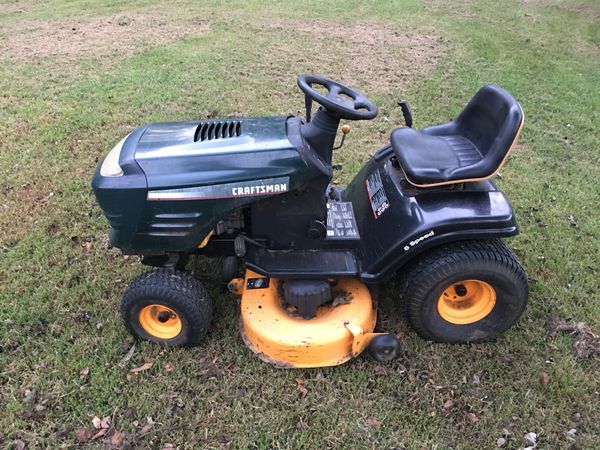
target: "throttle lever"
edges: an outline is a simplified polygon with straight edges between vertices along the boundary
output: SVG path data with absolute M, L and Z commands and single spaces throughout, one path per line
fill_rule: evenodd
M 346 124 L 345 124 L 341 126 L 342 137 L 340 142 L 338 146 L 333 147 L 333 150 L 336 150 L 342 147 L 344 143 L 346 135 L 350 132 L 350 126 Z

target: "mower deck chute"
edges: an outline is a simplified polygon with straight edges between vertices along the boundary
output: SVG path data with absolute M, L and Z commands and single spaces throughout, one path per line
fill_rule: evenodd
M 285 303 L 281 281 L 273 278 L 269 279 L 248 270 L 244 279 L 237 279 L 232 283 L 239 288 L 234 290 L 241 295 L 241 324 L 243 340 L 261 359 L 279 367 L 309 368 L 339 365 L 360 354 L 377 334 L 373 332 L 376 323 L 377 311 L 367 287 L 362 283 L 354 279 L 340 279 L 332 284 L 332 302 L 321 306 L 317 310 L 315 317 L 308 319 L 303 318 L 294 307 Z

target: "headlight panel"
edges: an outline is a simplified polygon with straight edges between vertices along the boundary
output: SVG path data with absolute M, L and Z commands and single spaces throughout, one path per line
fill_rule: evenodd
M 108 177 L 116 177 L 123 176 L 123 171 L 119 164 L 119 159 L 122 147 L 127 136 L 124 138 L 115 145 L 105 158 L 101 166 L 100 172 L 101 176 Z

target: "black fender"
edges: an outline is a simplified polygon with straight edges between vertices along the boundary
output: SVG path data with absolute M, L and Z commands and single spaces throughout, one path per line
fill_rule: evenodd
M 371 158 L 341 195 L 342 200 L 352 202 L 361 238 L 356 254 L 359 270 L 359 278 L 368 283 L 377 283 L 389 277 L 426 250 L 452 241 L 506 237 L 516 235 L 518 228 L 510 202 L 492 181 L 486 181 L 434 188 L 415 188 L 407 182 L 401 170 L 384 149 Z

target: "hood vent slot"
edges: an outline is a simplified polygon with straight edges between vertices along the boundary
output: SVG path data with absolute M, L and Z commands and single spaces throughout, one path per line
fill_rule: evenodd
M 239 137 L 241 134 L 241 121 L 207 121 L 200 123 L 195 132 L 194 141 L 204 141 L 218 139 L 222 139 L 234 137 Z

